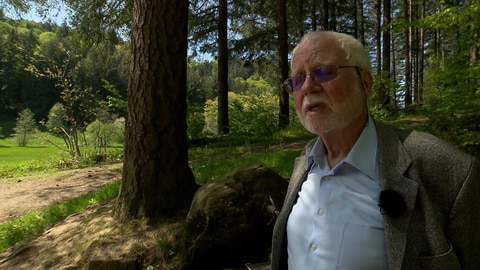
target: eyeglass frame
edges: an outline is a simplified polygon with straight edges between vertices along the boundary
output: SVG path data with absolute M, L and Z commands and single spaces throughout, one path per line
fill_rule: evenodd
M 357 74 L 361 76 L 360 71 L 362 70 L 361 67 L 353 65 L 338 66 L 334 65 L 324 65 L 317 68 L 313 71 L 309 72 L 304 75 L 298 75 L 292 76 L 283 81 L 283 86 L 282 84 L 283 89 L 289 93 L 293 93 L 299 91 L 303 85 L 305 81 L 307 76 L 310 75 L 311 79 L 316 82 L 323 83 L 325 83 L 334 80 L 338 75 L 338 69 L 347 68 L 355 68 L 357 73 Z M 324 81 L 316 80 L 315 79 L 311 74 L 316 71 L 320 70 L 326 67 L 330 67 L 335 68 L 335 77 L 329 79 Z M 296 90 L 295 91 L 293 86 L 292 79 L 292 78 L 296 78 L 297 77 L 303 78 L 301 86 Z

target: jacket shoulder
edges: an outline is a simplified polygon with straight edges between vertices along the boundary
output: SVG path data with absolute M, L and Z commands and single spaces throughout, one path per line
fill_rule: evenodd
M 389 126 L 383 123 L 376 123 L 379 140 L 386 140 L 382 138 L 387 136 L 387 140 L 392 144 L 392 136 L 397 138 L 397 142 L 403 147 L 408 154 L 414 165 L 418 169 L 424 170 L 430 172 L 434 171 L 438 172 L 442 171 L 450 173 L 459 173 L 460 175 L 467 174 L 471 167 L 474 161 L 474 157 L 465 153 L 444 140 L 429 133 L 407 129 L 401 129 Z

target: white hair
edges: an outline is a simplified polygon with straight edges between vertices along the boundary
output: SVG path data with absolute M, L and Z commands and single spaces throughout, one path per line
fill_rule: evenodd
M 342 33 L 331 31 L 314 31 L 316 32 L 311 32 L 304 35 L 299 43 L 305 42 L 310 44 L 314 44 L 318 42 L 323 39 L 333 40 L 333 41 L 338 43 L 340 48 L 342 49 L 346 56 L 346 60 L 350 61 L 350 64 L 359 66 L 361 69 L 371 71 L 371 66 L 369 57 L 363 45 L 360 41 L 356 39 L 352 36 Z M 293 52 L 295 54 L 296 47 Z

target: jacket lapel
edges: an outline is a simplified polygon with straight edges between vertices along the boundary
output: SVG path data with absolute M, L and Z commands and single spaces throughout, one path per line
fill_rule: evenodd
M 303 152 L 303 154 L 295 159 L 294 172 L 293 170 L 292 175 L 290 181 L 291 182 L 288 188 L 286 195 L 285 205 L 285 209 L 288 209 L 288 215 L 295 203 L 297 198 L 298 193 L 303 183 L 306 179 L 307 172 L 306 169 L 307 159 L 310 152 L 316 140 L 317 139 L 312 139 L 306 146 Z
M 418 186 L 418 182 L 416 178 L 412 179 L 406 176 L 408 170 L 408 175 L 416 176 L 417 174 L 412 166 L 412 162 L 397 133 L 392 129 L 385 126 L 384 124 L 376 122 L 379 145 L 379 161 L 381 180 L 381 186 L 382 190 L 389 189 L 398 192 L 403 198 L 407 208 L 405 213 L 399 217 L 394 218 L 384 214 L 385 241 L 389 265 L 389 269 L 401 269 L 406 247 L 407 232 L 417 195 Z

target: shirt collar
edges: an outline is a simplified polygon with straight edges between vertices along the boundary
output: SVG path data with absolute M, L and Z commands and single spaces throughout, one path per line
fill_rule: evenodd
M 368 123 L 365 127 L 360 136 L 344 160 L 337 165 L 334 169 L 344 163 L 348 163 L 366 174 L 373 179 L 376 175 L 377 155 L 378 138 L 374 122 L 369 115 Z M 308 157 L 307 166 L 308 171 L 315 162 L 322 167 L 329 165 L 326 161 L 325 148 L 323 142 L 319 136 Z

